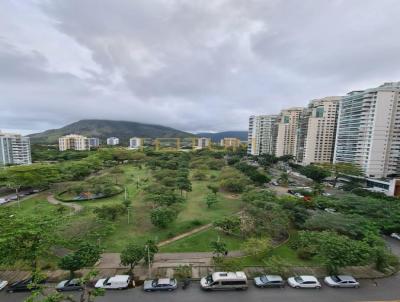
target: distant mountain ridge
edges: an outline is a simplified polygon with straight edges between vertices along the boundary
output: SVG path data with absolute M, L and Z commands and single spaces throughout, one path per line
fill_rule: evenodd
M 81 120 L 57 129 L 53 129 L 42 132 L 29 135 L 32 143 L 42 143 L 53 144 L 58 143 L 58 137 L 69 134 L 78 134 L 90 137 L 97 137 L 101 139 L 102 143 L 105 143 L 106 138 L 115 136 L 119 138 L 122 145 L 128 145 L 129 138 L 134 137 L 146 137 L 153 138 L 172 137 L 181 138 L 194 136 L 194 134 L 182 131 L 172 128 L 159 125 L 139 123 L 137 122 L 90 119 L 85 120 Z
M 226 131 L 222 132 L 219 132 L 215 133 L 209 132 L 205 132 L 197 133 L 196 136 L 201 137 L 209 137 L 214 142 L 220 142 L 220 140 L 226 137 L 229 137 L 238 138 L 242 141 L 247 141 L 248 137 L 248 132 L 246 131 Z

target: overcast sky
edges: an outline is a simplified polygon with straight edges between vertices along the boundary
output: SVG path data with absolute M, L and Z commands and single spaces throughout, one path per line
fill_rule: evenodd
M 311 99 L 331 95 L 343 95 L 351 90 L 378 86 L 384 81 L 400 81 L 400 0 L 211 0 L 67 0 L 21 1 L 1 0 L 0 5 L 0 129 L 14 129 L 25 132 L 57 128 L 80 119 L 93 118 L 124 120 L 166 125 L 188 131 L 246 130 L 249 114 L 273 114 L 288 106 L 305 106 Z

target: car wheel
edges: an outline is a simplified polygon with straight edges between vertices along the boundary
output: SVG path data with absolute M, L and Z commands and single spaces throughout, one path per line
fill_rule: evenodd
M 151 292 L 151 290 L 145 290 L 145 292 Z
M 168 289 L 169 293 L 170 292 L 174 289 Z
M 315 288 L 317 289 L 321 289 L 321 286 L 316 286 Z
M 6 291 L 9 293 L 13 293 L 15 291 L 11 290 Z
M 299 286 L 295 286 L 296 289 L 299 289 L 301 287 Z

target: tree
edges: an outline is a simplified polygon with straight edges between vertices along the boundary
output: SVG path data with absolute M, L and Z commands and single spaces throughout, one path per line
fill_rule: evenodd
M 242 245 L 242 249 L 246 254 L 256 258 L 260 258 L 264 256 L 270 251 L 272 247 L 271 242 L 269 238 L 248 238 Z
M 211 240 L 210 245 L 213 251 L 215 261 L 219 263 L 223 256 L 225 256 L 228 252 L 228 250 L 226 244 L 218 239 L 217 241 L 212 241 Z
M 169 207 L 162 206 L 156 208 L 151 211 L 150 216 L 151 221 L 154 226 L 161 228 L 165 228 L 176 219 L 177 215 L 177 211 Z
M 49 215 L 25 215 L 17 213 L 10 215 L 8 211 L 0 212 L 0 263 L 7 264 L 13 264 L 18 261 L 22 261 L 29 264 L 33 272 L 36 270 L 38 261 L 43 256 L 48 255 L 51 248 L 59 239 L 57 233 L 57 229 L 60 219 L 58 215 L 51 216 Z
M 62 269 L 70 271 L 70 278 L 72 279 L 74 276 L 74 272 L 85 267 L 89 267 L 94 265 L 101 257 L 101 250 L 97 245 L 89 243 L 81 243 L 77 251 L 72 253 L 68 254 L 59 260 L 58 266 Z
M 288 173 L 284 172 L 282 173 L 281 173 L 279 178 L 278 180 L 281 185 L 287 187 L 289 182 L 289 177 Z
M 190 181 L 187 177 L 178 177 L 176 183 L 177 186 L 180 191 L 182 197 L 182 192 L 184 191 L 188 192 L 192 191 L 192 185 Z
M 359 176 L 363 175 L 363 173 L 361 169 L 358 165 L 351 163 L 347 163 L 342 162 L 338 163 L 327 163 L 321 164 L 321 166 L 330 171 L 334 179 L 334 187 L 336 187 L 337 182 L 340 176 L 343 175 Z
M 143 259 L 145 255 L 145 251 L 143 247 L 136 244 L 132 242 L 130 242 L 122 251 L 120 255 L 120 260 L 122 265 L 129 266 L 130 270 L 129 268 L 130 275 L 133 275 L 133 270 L 136 265 Z
M 209 193 L 206 195 L 205 202 L 206 203 L 208 208 L 212 208 L 210 207 L 218 202 L 218 198 L 216 197 L 217 196 L 211 193 Z
M 214 184 L 209 184 L 211 185 L 207 185 L 207 187 L 214 195 L 218 195 L 217 194 L 219 190 L 219 186 Z
M 324 179 L 331 175 L 330 171 L 319 166 L 315 165 L 308 165 L 302 168 L 301 168 L 300 172 L 307 177 L 311 179 L 315 182 L 318 183 L 322 183 Z
M 104 205 L 100 207 L 95 208 L 93 211 L 97 216 L 100 219 L 115 221 L 118 215 L 124 213 L 125 209 L 123 205 L 122 204 L 118 204 L 116 205 Z

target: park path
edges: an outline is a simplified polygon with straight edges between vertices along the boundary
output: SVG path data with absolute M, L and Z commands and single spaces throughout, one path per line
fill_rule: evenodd
M 158 242 L 158 247 L 161 247 L 169 244 L 176 241 L 192 235 L 199 232 L 209 229 L 211 226 L 212 228 L 212 223 L 210 223 L 203 226 L 193 229 L 192 230 L 187 232 L 171 238 L 160 242 L 159 244 Z
M 76 213 L 77 213 L 83 209 L 83 206 L 80 205 L 75 203 L 69 202 L 62 202 L 56 199 L 55 199 L 53 194 L 49 194 L 47 197 L 47 201 L 52 204 L 55 205 L 62 205 L 73 209 L 75 214 Z

